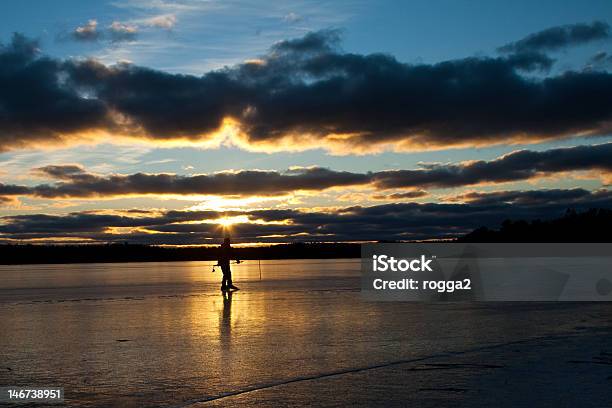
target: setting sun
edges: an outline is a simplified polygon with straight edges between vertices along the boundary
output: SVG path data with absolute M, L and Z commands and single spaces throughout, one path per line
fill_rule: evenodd
M 242 223 L 246 223 L 249 221 L 247 216 L 241 215 L 243 216 L 223 217 L 216 220 L 215 219 L 215 223 L 216 223 L 223 227 L 228 229 L 232 227 L 232 225 Z

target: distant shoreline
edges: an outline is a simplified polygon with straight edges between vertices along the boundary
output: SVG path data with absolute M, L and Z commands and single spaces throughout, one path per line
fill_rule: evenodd
M 202 247 L 170 247 L 134 244 L 118 244 L 83 244 L 47 245 L 25 244 L 0 244 L 0 265 L 91 263 L 156 262 L 191 261 L 213 261 L 218 259 L 218 246 Z M 578 212 L 568 209 L 563 217 L 544 221 L 540 220 L 505 220 L 499 229 L 478 228 L 467 234 L 449 240 L 413 241 L 420 242 L 495 243 L 522 243 L 535 242 L 578 243 L 612 242 L 612 237 L 609 232 L 612 228 L 612 209 L 593 208 L 583 212 Z M 287 244 L 271 244 L 266 246 L 234 247 L 234 253 L 237 259 L 246 260 L 291 259 L 328 259 L 361 258 L 361 243 L 332 243 L 302 242 Z M 401 242 L 399 241 L 377 241 L 382 242 Z
M 204 261 L 215 261 L 218 257 L 218 249 L 214 247 L 167 247 L 140 245 L 114 244 L 106 245 L 9 245 L 0 245 L 0 265 L 56 264 L 95 263 L 157 262 Z M 301 259 L 343 259 L 360 258 L 361 244 L 351 243 L 296 243 L 294 244 L 280 244 L 271 246 L 241 247 L 234 248 L 234 253 L 237 259 L 244 260 Z

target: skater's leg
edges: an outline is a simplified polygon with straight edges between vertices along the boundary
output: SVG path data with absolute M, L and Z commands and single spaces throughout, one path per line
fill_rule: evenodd
M 233 289 L 235 290 L 239 289 L 239 288 L 233 285 L 231 273 L 231 269 L 228 268 L 228 287 L 229 289 Z
M 224 286 L 221 287 L 227 289 L 232 289 L 237 290 L 238 288 L 237 287 L 233 285 L 231 269 L 229 265 L 224 265 L 222 266 L 223 278 Z
M 221 269 L 222 269 L 222 275 L 223 273 L 221 290 L 225 290 L 229 289 L 229 286 L 231 286 L 231 277 L 228 278 L 229 271 L 229 267 L 226 267 L 224 264 Z

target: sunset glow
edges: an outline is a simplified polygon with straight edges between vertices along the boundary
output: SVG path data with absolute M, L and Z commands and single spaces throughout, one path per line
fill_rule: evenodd
M 612 207 L 611 176 L 612 137 L 608 130 L 612 119 L 612 59 L 606 47 L 612 35 L 600 9 L 584 20 L 546 14 L 540 25 L 510 25 L 506 31 L 484 30 L 492 21 L 477 18 L 480 29 L 490 33 L 485 41 L 475 33 L 457 42 L 450 55 L 445 38 L 466 30 L 456 19 L 446 18 L 434 34 L 428 21 L 438 21 L 431 14 L 383 29 L 364 42 L 362 25 L 341 1 L 321 15 L 302 5 L 301 12 L 277 10 L 264 19 L 255 14 L 242 21 L 232 7 L 208 8 L 192 0 L 180 4 L 163 0 L 151 6 L 102 2 L 95 14 L 82 4 L 67 16 L 49 8 L 49 22 L 55 16 L 63 22 L 37 27 L 18 13 L 0 29 L 1 83 L 24 85 L 4 88 L 0 100 L 0 242 L 54 242 L 60 239 L 87 242 L 129 242 L 160 245 L 194 245 L 217 240 L 231 228 L 238 243 L 276 243 L 282 240 L 309 241 L 354 241 L 424 239 L 451 239 L 483 226 L 498 227 L 506 218 L 535 219 L 561 216 L 569 208 L 581 210 Z M 357 15 L 367 19 L 386 12 L 365 1 Z M 414 16 L 415 11 L 408 2 L 390 7 L 404 10 L 399 15 Z M 24 104 L 18 88 L 27 86 L 36 97 Z M 415 32 L 431 35 L 409 44 L 389 39 L 415 37 Z M 256 36 L 231 29 L 249 23 Z M 457 16 L 466 12 L 458 3 L 448 5 Z M 338 16 L 333 24 L 322 15 Z M 517 11 L 508 4 L 508 16 Z

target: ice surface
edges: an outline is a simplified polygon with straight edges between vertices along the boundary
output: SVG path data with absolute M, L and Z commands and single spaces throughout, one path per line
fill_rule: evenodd
M 234 267 L 235 282 L 241 290 L 225 297 L 219 290 L 220 272 L 211 273 L 211 262 L 0 266 L 0 385 L 64 386 L 68 406 L 294 406 L 299 405 L 346 406 L 357 405 L 492 406 L 496 396 L 503 395 L 506 406 L 553 401 L 604 407 L 612 362 L 605 364 L 612 347 L 609 342 L 612 308 L 609 304 L 535 303 L 457 303 L 437 304 L 366 302 L 360 296 L 359 262 L 352 260 L 299 260 L 295 261 L 262 261 L 260 282 L 258 261 L 250 261 Z M 589 391 L 589 400 L 568 398 L 567 384 Z M 528 393 L 535 386 L 544 391 Z

